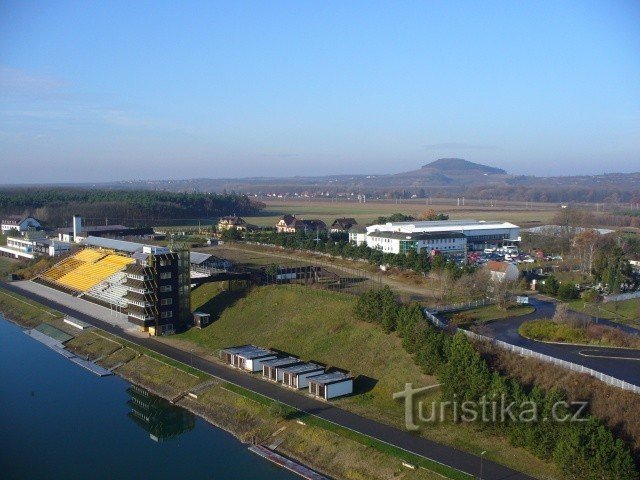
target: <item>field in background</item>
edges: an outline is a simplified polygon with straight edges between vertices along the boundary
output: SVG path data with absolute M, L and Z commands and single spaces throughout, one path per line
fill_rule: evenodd
M 522 226 L 530 226 L 548 223 L 560 208 L 559 204 L 479 200 L 465 199 L 465 205 L 457 206 L 457 199 L 433 199 L 429 200 L 421 199 L 403 200 L 400 204 L 393 200 L 373 200 L 362 203 L 353 200 L 285 199 L 261 199 L 267 206 L 260 216 L 243 217 L 250 223 L 260 226 L 274 226 L 284 213 L 295 214 L 302 218 L 319 218 L 329 225 L 338 217 L 353 217 L 361 224 L 373 223 L 377 217 L 399 212 L 417 217 L 428 208 L 448 213 L 452 219 L 502 220 L 512 222 Z

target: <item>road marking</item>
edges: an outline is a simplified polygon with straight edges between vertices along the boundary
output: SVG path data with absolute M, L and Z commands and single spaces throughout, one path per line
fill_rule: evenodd
M 598 352 L 595 350 L 580 350 L 578 354 L 585 357 L 592 358 L 614 359 L 615 360 L 627 360 L 640 361 L 640 357 L 625 357 L 621 356 L 611 355 L 590 354 L 585 352 Z

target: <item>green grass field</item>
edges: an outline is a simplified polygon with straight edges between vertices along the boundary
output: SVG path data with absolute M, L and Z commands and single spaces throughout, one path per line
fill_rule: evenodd
M 434 199 L 434 204 L 427 205 L 424 199 L 406 200 L 398 204 L 391 200 L 362 203 L 355 201 L 306 200 L 302 199 L 270 200 L 265 201 L 267 206 L 260 216 L 244 217 L 248 222 L 261 226 L 273 226 L 284 213 L 295 214 L 303 218 L 319 218 L 329 225 L 338 217 L 353 217 L 361 224 L 367 224 L 373 222 L 378 216 L 387 216 L 393 213 L 399 212 L 417 217 L 428 208 L 448 213 L 452 219 L 503 220 L 525 225 L 534 224 L 548 223 L 558 210 L 558 206 L 554 204 L 535 204 L 527 208 L 523 202 L 503 202 L 491 207 L 487 201 L 467 200 L 465 206 L 458 206 L 457 199 Z
M 595 306 L 587 304 L 580 299 L 569 302 L 569 309 L 586 313 L 590 315 L 633 326 L 640 327 L 640 298 L 616 302 L 611 302 L 604 304 L 599 304 Z

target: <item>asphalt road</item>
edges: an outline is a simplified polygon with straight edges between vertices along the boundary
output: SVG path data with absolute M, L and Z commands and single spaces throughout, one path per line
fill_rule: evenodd
M 152 337 L 143 338 L 69 306 L 62 302 L 68 295 L 63 295 L 56 301 L 12 284 L 1 282 L 3 288 L 66 314 L 77 318 L 104 330 L 122 337 L 130 341 L 182 362 L 193 366 L 209 374 L 279 401 L 306 413 L 311 414 L 426 458 L 430 459 L 476 476 L 480 474 L 480 457 L 435 442 L 403 430 L 352 413 L 323 402 L 260 379 L 255 376 L 194 356 L 190 353 L 158 341 Z M 483 480 L 524 480 L 532 477 L 485 459 L 483 463 Z
M 640 358 L 634 359 L 639 355 L 628 349 L 600 347 L 592 347 L 552 344 L 535 341 L 523 337 L 517 332 L 520 325 L 527 321 L 542 318 L 552 318 L 555 311 L 555 304 L 551 302 L 530 298 L 531 303 L 537 310 L 530 314 L 492 322 L 485 327 L 483 334 L 505 342 L 587 367 L 635 385 L 640 386 Z M 631 327 L 621 326 L 612 322 L 599 320 L 599 322 L 614 326 L 630 333 L 639 332 Z M 597 349 L 598 355 L 590 353 Z

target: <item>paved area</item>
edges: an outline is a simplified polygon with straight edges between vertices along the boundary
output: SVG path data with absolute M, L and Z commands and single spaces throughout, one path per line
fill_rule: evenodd
M 36 294 L 49 300 L 65 304 L 78 311 L 110 324 L 124 331 L 130 331 L 134 332 L 138 330 L 136 326 L 128 322 L 127 316 L 116 311 L 74 296 L 68 294 L 44 285 L 30 281 L 19 281 L 12 284 L 18 287 L 20 290 Z
M 2 287 L 64 313 L 76 317 L 108 332 L 119 335 L 130 341 L 187 364 L 191 364 L 195 367 L 211 375 L 281 402 L 309 414 L 313 415 L 415 454 L 477 476 L 480 470 L 480 457 L 432 441 L 414 434 L 338 408 L 327 402 L 322 402 L 258 378 L 254 376 L 196 356 L 192 358 L 191 353 L 158 341 L 151 337 L 142 337 L 127 330 L 124 331 L 110 323 L 88 313 L 83 313 L 84 308 L 76 309 L 78 302 L 88 303 L 65 294 L 49 298 L 49 294 L 40 295 L 40 289 L 32 286 L 48 288 L 31 282 L 18 282 L 10 284 L 2 282 Z M 523 480 L 532 478 L 525 474 L 485 459 L 483 463 L 483 480 Z
M 519 346 L 593 369 L 621 380 L 640 386 L 640 362 L 630 358 L 628 349 L 600 347 L 593 348 L 589 347 L 589 350 L 599 350 L 600 356 L 580 354 L 587 347 L 581 346 L 565 345 L 544 343 L 524 338 L 518 333 L 518 329 L 522 323 L 536 319 L 553 317 L 555 310 L 555 303 L 539 299 L 531 298 L 530 302 L 537 309 L 533 313 L 517 317 L 513 317 L 491 323 L 484 328 L 483 334 L 514 345 Z M 607 322 L 617 326 L 621 326 L 612 322 Z

